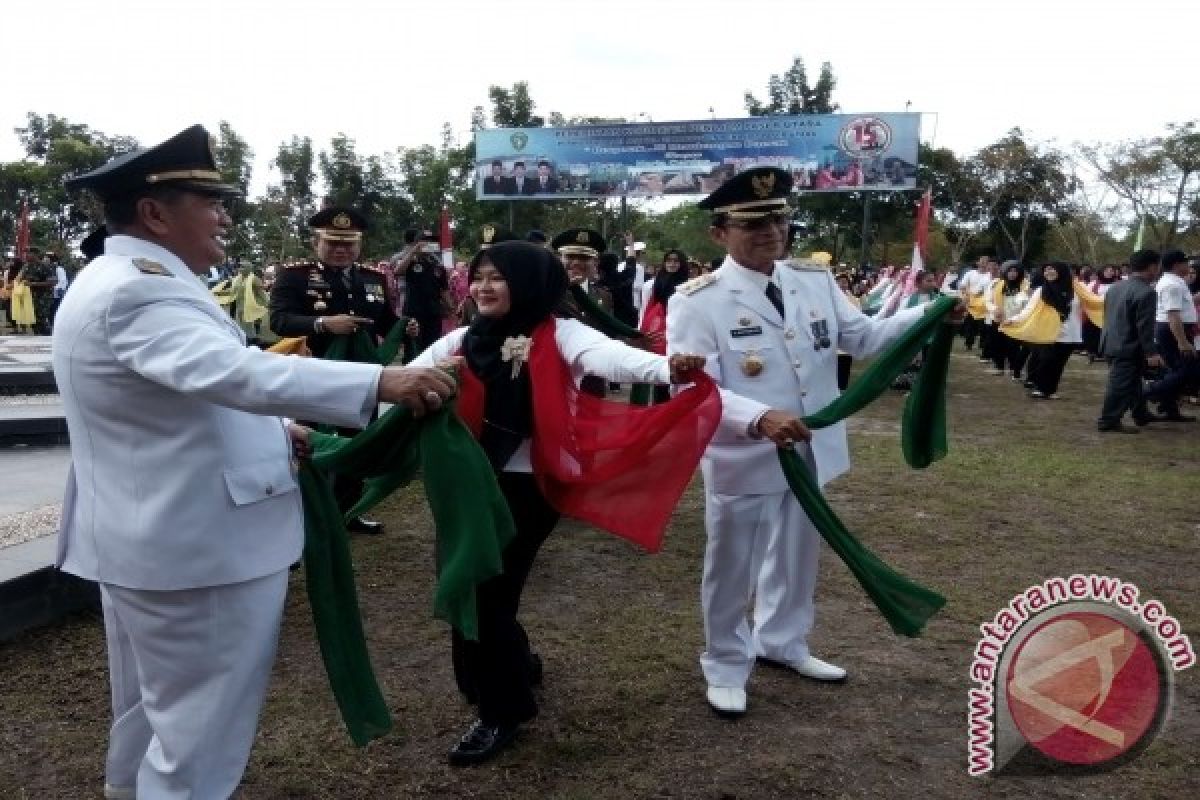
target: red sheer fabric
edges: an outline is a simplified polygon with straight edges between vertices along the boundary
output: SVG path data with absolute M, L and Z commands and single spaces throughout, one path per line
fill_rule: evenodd
M 691 479 L 720 418 L 722 407 L 717 387 L 703 371 L 693 375 L 694 385 L 665 403 L 645 408 L 601 399 L 580 392 L 555 344 L 555 321 L 551 318 L 534 330 L 528 366 L 532 379 L 534 430 L 532 440 L 532 465 L 540 487 L 550 504 L 561 513 L 623 537 L 652 553 L 660 550 L 670 516 Z M 464 370 L 456 409 L 471 430 L 479 431 L 482 423 L 483 385 L 468 370 Z
M 642 322 L 639 329 L 649 337 L 650 349 L 654 352 L 664 356 L 666 351 L 666 306 L 652 295 L 643 315 Z

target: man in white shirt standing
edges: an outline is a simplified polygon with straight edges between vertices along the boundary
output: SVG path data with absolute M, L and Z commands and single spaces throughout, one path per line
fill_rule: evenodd
M 644 242 L 634 241 L 632 234 L 626 234 L 626 260 L 621 272 L 633 271 L 632 294 L 633 302 L 639 320 L 643 309 L 643 288 L 647 279 L 646 246 Z
M 108 649 L 113 717 L 105 770 L 107 800 L 224 800 L 235 792 L 248 759 L 272 666 L 291 564 L 300 557 L 303 541 L 302 509 L 294 459 L 306 449 L 308 430 L 283 421 L 279 415 L 363 426 L 380 401 L 404 403 L 418 413 L 441 406 L 454 384 L 438 370 L 399 368 L 276 355 L 246 346 L 244 334 L 198 278 L 225 258 L 223 239 L 231 223 L 222 201 L 238 191 L 220 180 L 208 132 L 197 124 L 156 147 L 132 151 L 67 182 L 68 189 L 90 189 L 103 203 L 108 232 L 103 253 L 88 265 L 64 299 L 53 334 L 53 365 L 71 440 L 71 465 L 63 504 L 57 564 L 62 570 L 99 583 Z
M 747 711 L 746 683 L 757 660 L 811 679 L 836 682 L 846 679 L 846 671 L 811 654 L 807 639 L 812 628 L 820 535 L 786 484 L 775 449 L 794 447 L 822 486 L 849 469 L 848 445 L 843 422 L 811 434 L 800 419 L 827 406 L 837 398 L 837 350 L 859 357 L 873 354 L 897 338 L 924 314 L 923 308 L 902 309 L 886 319 L 866 317 L 845 298 L 828 268 L 783 260 L 791 217 L 787 201 L 793 181 L 787 170 L 760 166 L 731 177 L 698 205 L 713 214 L 710 236 L 729 253 L 719 269 L 679 285 L 668 306 L 667 353 L 709 353 L 706 370 L 721 388 L 722 421 L 701 462 L 705 489 L 707 542 L 702 583 L 702 609 L 707 646 L 701 658 L 709 706 L 722 717 L 735 717 Z
M 1146 387 L 1145 398 L 1158 402 L 1159 410 L 1167 421 L 1193 422 L 1196 418 L 1180 413 L 1179 397 L 1183 390 L 1200 375 L 1200 366 L 1194 342 L 1197 334 L 1197 311 L 1190 291 L 1184 277 L 1189 271 L 1187 256 L 1181 251 L 1173 249 L 1162 256 L 1162 275 L 1156 285 L 1157 302 L 1155 320 L 1155 344 L 1167 367 L 1167 372 L 1163 377 Z
M 989 255 L 980 256 L 975 268 L 969 270 L 963 275 L 958 284 L 959 291 L 967 305 L 968 313 L 963 332 L 966 349 L 973 350 L 977 336 L 980 340 L 980 350 L 979 361 L 984 362 L 989 360 L 983 351 L 988 349 L 988 331 L 986 321 L 986 304 L 984 298 L 996 270 L 996 264 Z

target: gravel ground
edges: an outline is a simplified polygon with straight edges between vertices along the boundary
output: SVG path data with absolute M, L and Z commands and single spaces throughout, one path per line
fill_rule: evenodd
M 13 514 L 0 518 L 0 547 L 11 547 L 54 532 L 58 529 L 61 506 L 56 504 L 43 506 L 27 511 Z

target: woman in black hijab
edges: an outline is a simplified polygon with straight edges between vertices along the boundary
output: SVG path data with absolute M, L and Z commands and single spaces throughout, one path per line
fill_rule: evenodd
M 478 706 L 479 717 L 448 754 L 452 766 L 482 763 L 495 755 L 514 740 L 521 725 L 538 714 L 533 688 L 541 684 L 542 666 L 517 615 L 524 584 L 540 547 L 556 525 L 560 515 L 543 494 L 532 463 L 538 424 L 534 414 L 535 382 L 554 380 L 545 374 L 532 375 L 531 349 L 544 345 L 550 335 L 576 387 L 586 373 L 616 382 L 669 383 L 704 365 L 702 356 L 664 356 L 636 349 L 606 337 L 573 318 L 553 318 L 568 289 L 568 275 L 557 255 L 543 247 L 516 241 L 499 243 L 477 254 L 469 268 L 470 292 L 479 312 L 469 327 L 446 334 L 412 362 L 412 366 L 434 365 L 462 355 L 468 374 L 463 376 L 458 410 L 467 419 L 475 381 L 483 390 L 477 437 L 491 464 L 516 526 L 516 535 L 503 552 L 503 573 L 479 585 L 477 592 L 478 641 L 468 641 L 457 630 L 452 633 L 453 662 L 457 686 L 469 702 Z
M 1037 362 L 1030 366 L 1029 378 L 1033 385 L 1029 396 L 1034 399 L 1057 399 L 1058 387 L 1071 353 L 1082 344 L 1082 327 L 1081 314 L 1074 287 L 1074 277 L 1071 267 L 1063 262 L 1052 262 L 1043 267 L 1041 285 L 1030 299 L 1031 304 L 1037 300 L 1040 293 L 1040 299 L 1056 312 L 1061 322 L 1060 331 L 1055 343 L 1032 346 Z

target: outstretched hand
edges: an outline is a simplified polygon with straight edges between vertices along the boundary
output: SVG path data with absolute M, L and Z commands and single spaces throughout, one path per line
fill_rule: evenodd
M 705 356 L 686 354 L 673 354 L 668 360 L 671 376 L 671 382 L 677 384 L 687 383 L 691 382 L 691 374 L 696 371 L 703 370 L 706 360 Z

